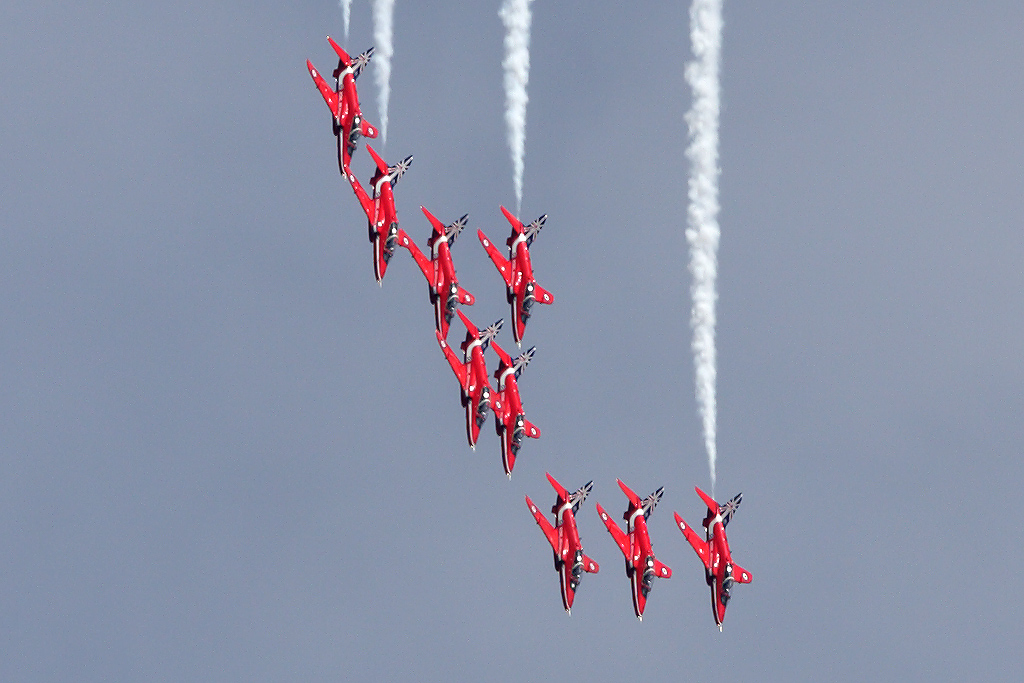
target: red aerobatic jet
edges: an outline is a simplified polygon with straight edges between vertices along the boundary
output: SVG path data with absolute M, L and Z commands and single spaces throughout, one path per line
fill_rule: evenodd
M 518 389 L 517 380 L 520 374 L 532 358 L 536 347 L 532 347 L 514 361 L 496 342 L 492 342 L 491 346 L 500 358 L 499 366 L 494 375 L 497 381 L 497 397 L 491 402 L 495 417 L 495 428 L 501 439 L 503 465 L 506 475 L 510 478 L 524 436 L 536 439 L 540 437 L 540 430 L 526 419 Z
M 589 482 L 571 494 L 548 473 L 547 478 L 558 494 L 551 511 L 555 516 L 555 527 L 550 524 L 540 510 L 527 495 L 525 499 L 528 506 L 553 549 L 555 569 L 560 573 L 561 591 L 564 609 L 570 613 L 576 590 L 584 572 L 595 573 L 599 572 L 599 566 L 583 552 L 574 514 L 586 498 L 594 483 Z
M 481 332 L 461 311 L 457 311 L 467 330 L 466 340 L 460 345 L 464 353 L 464 361 L 460 361 L 439 331 L 435 332 L 440 346 L 460 383 L 462 403 L 466 410 L 467 439 L 474 451 L 481 427 L 485 423 L 490 406 L 491 389 L 488 377 L 484 352 L 503 324 L 503 320 L 498 321 Z
M 353 60 L 329 35 L 327 39 L 339 58 L 338 66 L 333 73 L 336 83 L 333 91 L 308 59 L 307 67 L 317 87 L 331 111 L 333 119 L 333 131 L 337 138 L 339 167 L 344 174 L 353 154 L 356 149 L 359 137 L 377 138 L 378 131 L 362 117 L 355 80 L 372 56 L 374 48 L 368 49 Z
M 725 531 L 725 527 L 738 507 L 743 496 L 739 494 L 722 506 L 697 487 L 696 490 L 708 508 L 708 513 L 702 523 L 706 532 L 706 539 L 701 539 L 695 531 L 687 525 L 678 513 L 674 515 L 677 524 L 687 540 L 704 563 L 706 574 L 706 581 L 711 590 L 712 609 L 716 623 L 721 630 L 733 583 L 750 583 L 752 578 L 748 571 L 733 563 Z
M 368 219 L 369 238 L 373 245 L 374 269 L 376 280 L 381 283 L 397 242 L 399 230 L 392 189 L 411 164 L 413 158 L 411 155 L 394 166 L 389 167 L 368 144 L 367 149 L 377 165 L 377 171 L 371 179 L 373 198 L 369 197 L 349 167 L 345 167 L 345 174 Z
M 534 303 L 553 304 L 553 295 L 538 284 L 533 276 L 529 247 L 545 223 L 547 215 L 543 215 L 528 226 L 525 226 L 502 205 L 501 210 L 512 226 L 512 232 L 506 243 L 509 248 L 509 258 L 505 258 L 480 229 L 477 236 L 506 283 L 507 289 L 507 299 L 511 306 L 513 322 L 513 337 L 518 347 L 521 343 Z
M 434 231 L 428 241 L 431 256 L 427 258 L 404 231 L 399 228 L 399 243 L 408 249 L 427 280 L 431 302 L 434 304 L 436 328 L 443 338 L 447 338 L 449 326 L 458 304 L 472 305 L 475 299 L 470 293 L 459 286 L 450 252 L 450 248 L 466 224 L 468 215 L 464 215 L 449 226 L 445 226 L 425 208 L 421 206 L 422 211 L 431 223 Z
M 672 570 L 655 558 L 649 537 L 646 520 L 663 495 L 663 486 L 642 500 L 620 480 L 616 480 L 629 500 L 629 505 L 623 517 L 627 522 L 627 533 L 623 533 L 617 524 L 598 503 L 597 510 L 601 518 L 626 558 L 626 573 L 631 581 L 634 609 L 637 618 L 642 620 L 647 597 L 652 587 L 654 578 L 671 578 Z

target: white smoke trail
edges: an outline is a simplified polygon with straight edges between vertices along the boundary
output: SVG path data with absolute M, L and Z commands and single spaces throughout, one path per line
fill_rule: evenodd
M 689 203 L 686 236 L 691 249 L 689 269 L 693 277 L 691 289 L 693 301 L 691 316 L 697 400 L 702 419 L 713 496 L 716 476 L 716 349 L 715 345 L 717 254 L 720 232 L 718 221 L 718 137 L 720 102 L 719 68 L 722 27 L 722 0 L 693 0 L 690 11 L 692 48 L 695 59 L 686 66 L 685 77 L 693 92 L 692 106 L 685 119 L 689 129 L 690 143 L 686 153 L 691 165 L 688 189 Z
M 374 0 L 373 15 L 375 46 L 373 61 L 375 68 L 375 79 L 378 89 L 378 108 L 381 119 L 380 124 L 382 143 L 386 144 L 388 124 L 388 109 L 390 90 L 391 60 L 393 53 L 393 14 L 395 0 Z
M 352 0 L 340 0 L 340 6 L 343 12 L 344 26 L 344 32 L 346 47 L 349 36 L 350 14 L 350 9 Z
M 516 198 L 517 216 L 521 209 L 525 145 L 526 109 L 528 101 L 527 89 L 530 63 L 529 50 L 531 17 L 530 6 L 531 0 L 504 0 L 499 15 L 503 22 L 506 30 L 504 42 L 505 56 L 503 61 L 506 102 L 505 118 L 508 132 L 508 140 L 513 168 L 513 179 Z

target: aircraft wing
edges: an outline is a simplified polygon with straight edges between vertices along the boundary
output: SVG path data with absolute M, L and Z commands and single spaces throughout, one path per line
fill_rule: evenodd
M 466 305 L 473 305 L 475 302 L 475 297 L 466 290 L 460 286 L 458 286 L 457 296 L 460 303 Z
M 749 572 L 733 562 L 732 568 L 734 580 L 738 583 L 751 583 L 752 576 Z
M 439 331 L 435 331 L 436 337 L 441 348 L 460 384 L 464 392 L 468 387 L 468 381 L 469 371 L 467 365 L 460 361 L 455 353 L 451 348 Z
M 538 283 L 534 282 L 534 292 L 535 300 L 539 303 L 550 305 L 554 302 L 553 296 L 550 292 L 539 285 Z
M 684 521 L 678 513 L 674 513 L 676 522 L 686 539 L 701 559 L 707 571 L 711 570 L 709 546 L 706 540 L 702 538 L 688 525 Z
M 527 495 L 525 498 L 527 504 L 537 523 L 540 527 L 551 546 L 556 554 L 559 552 L 557 533 L 552 525 L 545 517 L 541 511 L 532 501 Z
M 354 174 L 349 169 L 347 173 L 347 178 L 369 221 L 374 222 L 376 214 L 376 209 L 374 201 L 369 197 Z
M 507 407 L 504 391 L 495 391 L 492 395 L 491 407 L 498 422 L 504 424 L 506 419 Z
M 584 570 L 589 573 L 599 573 L 599 565 L 593 560 L 588 556 L 584 554 L 583 558 Z
M 434 277 L 433 266 L 431 262 L 422 252 L 404 230 L 399 228 L 398 235 L 399 244 L 408 249 L 427 281 L 432 290 L 435 286 Z
M 339 114 L 339 98 L 337 93 L 332 89 L 318 72 L 309 60 L 307 60 L 307 68 L 317 88 L 330 109 L 332 114 L 337 117 Z
M 672 572 L 671 568 L 664 564 L 656 558 L 654 558 L 654 570 L 656 574 L 659 578 L 671 578 Z
M 478 230 L 478 237 L 485 249 L 488 255 L 501 274 L 505 282 L 507 287 L 511 287 L 512 281 L 512 275 L 511 264 L 485 235 L 482 230 Z
M 540 438 L 540 430 L 532 423 L 524 417 L 524 422 L 525 436 L 536 439 Z
M 602 520 L 623 554 L 629 560 L 631 557 L 630 545 L 629 540 L 625 534 L 618 526 L 614 519 L 610 517 L 600 504 L 597 504 L 597 511 Z

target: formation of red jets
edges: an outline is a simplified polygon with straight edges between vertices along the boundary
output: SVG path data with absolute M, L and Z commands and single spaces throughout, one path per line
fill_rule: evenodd
M 475 449 L 481 429 L 492 411 L 500 440 L 503 469 L 510 478 L 524 438 L 540 438 L 540 430 L 526 419 L 517 380 L 534 355 L 535 346 L 514 359 L 494 340 L 504 322 L 500 320 L 480 331 L 457 306 L 474 304 L 475 297 L 459 285 L 450 249 L 467 223 L 467 215 L 446 226 L 421 205 L 432 230 L 425 254 L 399 226 L 392 189 L 411 165 L 412 155 L 390 167 L 367 143 L 366 147 L 376 166 L 368 193 L 349 167 L 360 137 L 377 138 L 377 129 L 366 121 L 361 110 L 355 81 L 372 57 L 373 47 L 353 59 L 330 37 L 326 38 L 338 56 L 333 89 L 308 59 L 306 67 L 331 112 L 333 132 L 337 139 L 339 170 L 351 186 L 367 218 L 375 279 L 381 284 L 397 246 L 406 248 L 427 280 L 430 301 L 434 308 L 437 341 L 459 383 L 469 445 Z M 479 240 L 504 281 L 511 311 L 513 340 L 520 346 L 535 303 L 552 304 L 555 298 L 534 279 L 529 249 L 546 221 L 546 214 L 526 226 L 506 208 L 500 208 L 511 226 L 507 258 L 481 230 L 477 232 Z M 654 556 L 646 521 L 664 493 L 661 487 L 643 500 L 619 479 L 618 483 L 628 500 L 625 532 L 599 503 L 595 509 L 624 556 L 627 576 L 630 580 L 635 615 L 641 620 L 655 578 L 670 578 L 673 571 Z M 555 569 L 559 573 L 563 608 L 570 612 L 583 573 L 598 573 L 599 565 L 584 553 L 575 515 L 593 487 L 592 481 L 570 494 L 551 474 L 546 475 L 556 494 L 553 525 L 527 495 L 526 503 L 553 550 Z M 751 574 L 732 562 L 725 528 L 740 503 L 742 493 L 721 506 L 697 487 L 696 491 L 708 508 L 703 539 L 675 513 L 676 523 L 703 563 L 716 624 L 721 626 L 734 583 L 750 583 Z M 456 314 L 467 330 L 460 358 L 447 341 L 449 327 Z M 494 389 L 490 384 L 485 352 L 490 346 L 498 357 Z

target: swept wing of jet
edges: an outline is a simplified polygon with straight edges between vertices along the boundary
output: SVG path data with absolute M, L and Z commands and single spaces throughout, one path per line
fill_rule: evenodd
M 467 222 L 468 215 L 464 215 L 450 225 L 445 226 L 425 208 L 421 206 L 422 211 L 433 226 L 432 236 L 428 239 L 429 258 L 417 247 L 415 243 L 403 230 L 399 229 L 399 243 L 408 249 L 427 281 L 430 299 L 435 308 L 435 326 L 443 338 L 447 338 L 448 330 L 458 304 L 473 305 L 475 298 L 459 285 L 451 255 L 450 248 Z
M 491 347 L 499 357 L 499 366 L 493 375 L 497 381 L 497 393 L 491 404 L 495 415 L 495 429 L 501 440 L 503 466 L 507 476 L 511 479 L 511 474 L 524 437 L 540 438 L 540 430 L 526 419 L 517 384 L 518 377 L 531 360 L 537 347 L 532 347 L 514 361 L 496 342 L 492 341 Z
M 377 171 L 371 179 L 373 194 L 371 199 L 349 167 L 345 167 L 345 174 L 368 219 L 369 239 L 373 245 L 374 271 L 377 282 L 381 284 L 399 237 L 399 228 L 392 189 L 411 164 L 413 158 L 411 155 L 394 166 L 390 166 L 367 144 L 367 150 L 376 163 Z
M 509 249 L 508 258 L 502 255 L 495 245 L 482 231 L 478 229 L 478 237 L 505 282 L 507 290 L 507 300 L 511 307 L 513 326 L 513 336 L 517 346 L 521 344 L 527 323 L 532 313 L 534 303 L 553 304 L 553 295 L 538 284 L 533 275 L 529 248 L 546 221 L 547 216 L 543 215 L 526 227 L 502 205 L 501 210 L 512 227 L 511 234 L 506 243 Z
M 647 598 L 652 587 L 654 578 L 671 578 L 672 570 L 657 559 L 654 555 L 648 532 L 646 521 L 663 494 L 663 486 L 643 500 L 620 480 L 616 480 L 629 500 L 629 505 L 622 518 L 627 522 L 627 529 L 624 533 L 601 505 L 597 503 L 597 510 L 599 515 L 625 557 L 626 574 L 630 578 L 635 616 L 642 621 Z
M 564 609 L 571 614 L 575 593 L 584 572 L 596 573 L 600 570 L 597 563 L 584 554 L 576 523 L 575 514 L 591 490 L 594 482 L 589 482 L 571 494 L 548 473 L 547 478 L 556 492 L 556 500 L 551 510 L 555 517 L 554 527 L 528 496 L 524 498 L 537 523 L 553 548 L 555 569 L 560 575 L 561 592 Z
M 338 66 L 334 71 L 335 85 L 333 90 L 308 59 L 307 67 L 314 82 L 329 108 L 333 119 L 333 131 L 337 139 L 339 168 L 344 175 L 357 146 L 359 137 L 377 138 L 377 129 L 366 121 L 362 115 L 355 81 L 362 70 L 370 61 L 374 48 L 370 48 L 353 59 L 332 39 L 328 35 L 327 39 L 339 58 Z
M 456 311 L 468 330 L 464 341 L 461 345 L 463 360 L 459 358 L 439 331 L 435 331 L 438 342 L 460 384 L 461 392 L 461 400 L 466 412 L 467 439 L 471 448 L 475 449 L 481 427 L 485 423 L 491 404 L 491 391 L 484 353 L 490 343 L 494 338 L 503 324 L 503 320 L 499 320 L 481 332 L 461 311 Z
M 697 493 L 707 506 L 708 512 L 702 523 L 705 529 L 705 538 L 701 538 L 692 528 L 687 525 L 678 513 L 673 514 L 677 525 L 704 565 L 706 582 L 711 591 L 711 605 L 716 624 L 721 628 L 734 583 L 751 583 L 752 577 L 749 572 L 733 562 L 725 529 L 742 500 L 742 492 L 723 505 L 720 505 L 700 489 L 695 487 Z

